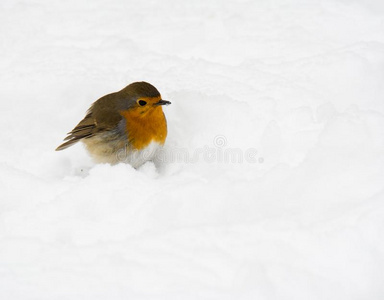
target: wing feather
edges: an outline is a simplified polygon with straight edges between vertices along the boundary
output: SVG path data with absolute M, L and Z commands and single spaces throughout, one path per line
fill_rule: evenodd
M 66 142 L 57 147 L 56 150 L 57 151 L 65 149 L 71 146 L 81 140 L 85 138 L 90 138 L 94 136 L 98 133 L 103 132 L 114 129 L 118 124 L 122 118 L 116 106 L 116 94 L 110 94 L 101 98 L 92 105 L 84 119 L 80 121 L 74 129 L 68 133 L 68 136 L 64 140 Z

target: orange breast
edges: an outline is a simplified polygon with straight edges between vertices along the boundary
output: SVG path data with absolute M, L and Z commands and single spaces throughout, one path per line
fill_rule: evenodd
M 120 113 L 126 120 L 126 131 L 129 143 L 130 146 L 137 150 L 141 150 L 147 146 L 152 142 L 157 142 L 161 144 L 164 144 L 167 134 L 167 125 L 165 117 L 161 106 L 157 106 L 150 109 L 145 114 L 141 114 L 138 110 L 134 109 L 122 111 Z

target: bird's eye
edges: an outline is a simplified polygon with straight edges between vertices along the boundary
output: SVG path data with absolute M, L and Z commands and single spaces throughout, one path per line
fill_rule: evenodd
M 147 102 L 143 100 L 139 100 L 138 103 L 140 106 L 144 106 L 148 103 Z

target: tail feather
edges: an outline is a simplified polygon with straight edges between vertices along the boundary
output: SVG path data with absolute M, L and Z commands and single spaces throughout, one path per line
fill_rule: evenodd
M 55 149 L 55 151 L 58 151 L 63 150 L 71 146 L 79 141 L 79 139 L 73 139 L 71 140 L 66 142 L 62 144 Z
M 65 143 L 62 144 L 55 149 L 57 151 L 63 150 L 71 146 L 84 138 L 92 137 L 95 134 L 96 130 L 96 125 L 91 113 L 89 113 L 72 131 L 68 133 L 68 136 L 64 139 Z

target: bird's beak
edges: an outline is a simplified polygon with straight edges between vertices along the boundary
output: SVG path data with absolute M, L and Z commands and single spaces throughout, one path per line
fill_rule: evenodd
M 155 106 L 162 105 L 167 105 L 171 104 L 171 102 L 166 100 L 161 100 L 154 104 Z

